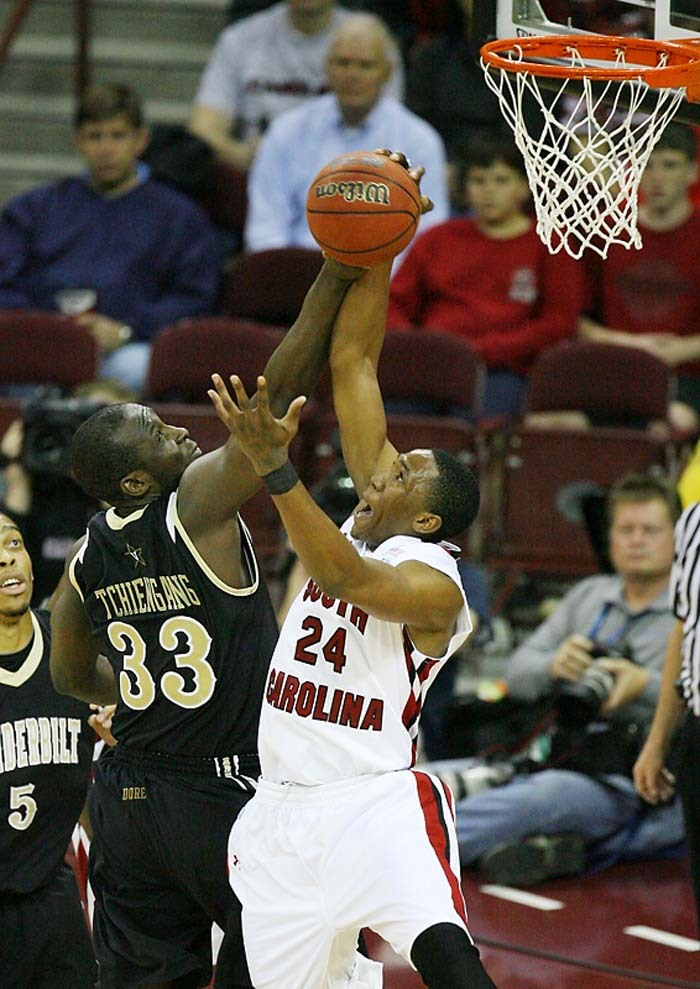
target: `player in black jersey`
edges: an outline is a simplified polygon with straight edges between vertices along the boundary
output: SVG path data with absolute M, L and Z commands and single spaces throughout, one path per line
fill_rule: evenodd
M 49 617 L 47 611 L 29 609 L 33 587 L 32 564 L 16 524 L 7 516 L 0 513 L 0 983 L 4 989 L 23 989 L 46 986 L 52 989 L 92 989 L 97 974 L 94 956 L 73 870 L 65 863 L 65 854 L 86 797 L 95 735 L 87 723 L 90 712 L 87 704 L 56 694 L 49 671 Z
M 119 743 L 98 761 L 89 806 L 94 835 L 90 853 L 90 878 L 96 898 L 94 933 L 102 989 L 131 989 L 142 985 L 183 989 L 205 985 L 211 976 L 210 922 L 215 921 L 227 932 L 217 962 L 217 986 L 250 986 L 240 939 L 237 905 L 226 878 L 226 844 L 233 821 L 252 793 L 258 772 L 257 726 L 268 665 L 277 636 L 276 620 L 249 537 L 237 511 L 261 484 L 234 439 L 204 457 L 185 429 L 165 425 L 150 408 L 130 403 L 101 409 L 77 430 L 73 442 L 73 474 L 86 492 L 114 506 L 96 515 L 66 565 L 67 580 L 53 612 L 52 672 L 57 689 L 87 700 L 118 704 L 112 729 Z M 326 260 L 294 325 L 270 359 L 266 371 L 279 414 L 299 391 L 313 386 L 323 364 L 334 319 L 349 285 L 361 272 Z

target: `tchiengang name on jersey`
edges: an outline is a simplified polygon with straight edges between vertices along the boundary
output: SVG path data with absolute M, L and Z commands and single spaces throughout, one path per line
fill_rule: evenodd
M 94 596 L 104 607 L 107 620 L 146 613 L 159 613 L 178 610 L 195 605 L 202 605 L 196 592 L 190 585 L 186 574 L 173 574 L 154 577 L 137 577 L 132 580 L 108 585 L 95 591 Z
M 59 716 L 49 717 L 29 717 L 0 724 L 0 773 L 9 772 L 29 766 L 35 766 L 49 764 L 77 764 L 79 760 L 78 755 L 78 744 L 82 726 L 81 719 Z

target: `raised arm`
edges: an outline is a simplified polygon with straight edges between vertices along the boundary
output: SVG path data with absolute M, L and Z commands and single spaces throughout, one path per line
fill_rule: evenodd
M 294 396 L 300 393 L 308 394 L 316 383 L 327 356 L 331 331 L 340 305 L 350 285 L 361 273 L 360 269 L 350 268 L 327 259 L 306 296 L 298 318 L 270 357 L 265 368 L 265 375 L 269 377 L 269 393 L 274 412 L 284 412 Z M 224 446 L 192 463 L 184 474 L 180 486 L 178 505 L 183 523 L 193 537 L 229 518 L 255 493 L 260 483 L 248 460 L 239 449 L 235 438 L 231 437 Z
M 393 463 L 397 452 L 387 437 L 386 418 L 377 376 L 377 369 L 385 332 L 389 299 L 391 262 L 369 268 L 347 293 L 339 312 L 333 332 L 330 355 L 334 406 L 339 425 L 344 460 L 358 495 L 365 490 L 374 472 L 387 468 Z M 410 164 L 401 152 L 382 151 L 388 155 L 408 169 Z M 420 167 L 408 171 L 419 188 L 424 169 Z M 421 195 L 421 213 L 427 213 L 433 208 L 431 200 Z
M 391 262 L 367 270 L 349 290 L 337 318 L 333 333 L 330 355 L 334 406 L 339 425 L 344 460 L 358 496 L 365 490 L 373 473 L 390 465 L 396 457 L 396 450 L 388 440 L 385 411 L 377 377 L 377 367 L 385 332 Z
M 222 379 L 215 378 L 215 389 L 209 393 L 218 414 L 238 440 L 259 476 L 263 477 L 301 562 L 309 574 L 328 595 L 347 600 L 380 619 L 408 624 L 411 628 L 436 637 L 436 655 L 444 647 L 446 631 L 450 630 L 463 604 L 462 596 L 457 586 L 449 577 L 422 563 L 405 563 L 395 567 L 361 556 L 313 500 L 304 486 L 296 477 L 288 461 L 288 447 L 296 432 L 304 398 L 295 399 L 283 419 L 275 419 L 270 413 L 264 378 L 258 378 L 258 408 L 250 407 L 240 379 L 233 375 L 231 381 L 236 397 L 235 403 Z

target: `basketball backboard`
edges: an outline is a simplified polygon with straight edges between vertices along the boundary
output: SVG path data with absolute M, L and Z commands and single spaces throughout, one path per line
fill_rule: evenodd
M 496 39 L 549 35 L 582 33 L 631 36 L 669 40 L 696 40 L 700 45 L 700 0 L 474 0 L 472 19 L 473 40 L 477 51 L 485 42 Z M 700 103 L 684 103 L 676 118 L 690 124 L 700 125 Z
M 479 45 L 494 38 L 513 38 L 521 36 L 588 32 L 602 34 L 631 35 L 662 40 L 677 39 L 700 39 L 700 3 L 696 0 L 476 0 L 473 15 L 475 39 Z

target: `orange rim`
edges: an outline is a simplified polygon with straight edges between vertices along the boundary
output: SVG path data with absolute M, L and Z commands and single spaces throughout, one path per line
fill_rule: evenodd
M 481 47 L 481 56 L 487 65 L 506 71 L 556 78 L 587 79 L 601 81 L 619 81 L 641 79 L 653 88 L 685 88 L 689 100 L 700 101 L 700 45 L 684 41 L 661 41 L 627 37 L 572 34 L 537 36 L 490 41 Z M 570 57 L 572 48 L 576 50 L 582 59 L 614 59 L 619 51 L 624 51 L 629 61 L 634 61 L 634 65 L 606 67 L 550 64 L 533 61 L 516 61 L 507 57 L 506 53 L 519 48 L 524 58 L 565 59 Z

